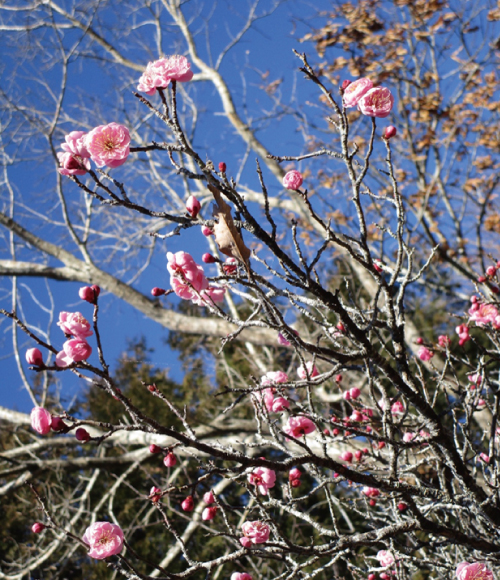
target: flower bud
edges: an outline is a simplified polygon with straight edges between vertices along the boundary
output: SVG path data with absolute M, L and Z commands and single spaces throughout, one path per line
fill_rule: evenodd
M 477 280 L 479 284 L 480 283 L 484 283 L 486 280 L 487 279 L 486 276 L 479 276 Z
M 343 92 L 351 83 L 351 81 L 346 79 L 342 82 L 341 89 Z
M 372 573 L 368 575 L 367 580 L 376 580 L 376 575 L 373 573 Z
M 344 324 L 341 322 L 339 322 L 336 326 L 337 330 L 342 333 L 344 333 L 346 329 L 345 328 Z
M 323 431 L 324 435 L 329 436 L 330 434 L 330 432 L 326 427 Z
M 301 480 L 299 479 L 294 479 L 290 481 L 290 484 L 292 488 L 296 488 L 300 486 L 301 484 Z
M 78 428 L 75 432 L 75 436 L 77 440 L 83 442 L 81 443 L 85 443 L 90 440 L 90 436 L 87 430 L 83 428 Z
M 486 271 L 486 274 L 491 277 L 494 276 L 495 276 L 497 269 L 495 266 L 489 266 Z
M 155 444 L 151 444 L 149 447 L 149 452 L 152 454 L 157 454 L 161 452 L 162 450 L 159 446 Z
M 238 262 L 236 258 L 231 257 L 226 260 L 222 266 L 224 271 L 227 275 L 232 275 L 236 273 L 238 269 Z
M 296 479 L 300 479 L 302 472 L 297 468 L 292 468 L 289 473 L 289 480 L 291 481 Z
M 356 399 L 361 395 L 361 391 L 359 388 L 355 387 L 353 388 L 351 388 L 349 392 L 351 397 L 351 399 Z
M 31 422 L 31 426 L 35 431 L 41 435 L 45 435 L 49 433 L 51 429 L 51 425 L 52 419 L 50 412 L 45 409 L 41 407 L 36 407 L 32 409 L 30 417 Z
M 397 505 L 398 510 L 402 512 L 406 510 L 407 509 L 407 505 L 403 502 L 399 502 Z
M 418 337 L 416 340 L 416 344 L 418 345 L 422 345 L 424 341 L 422 337 Z
M 355 459 L 358 461 L 360 461 L 361 460 L 363 456 L 363 452 L 360 450 L 356 450 L 354 454 Z
M 385 128 L 384 135 L 384 139 L 388 140 L 397 135 L 397 129 L 393 126 L 388 126 Z
M 153 503 L 157 503 L 161 499 L 162 495 L 162 491 L 159 487 L 153 486 L 150 491 L 149 497 Z
M 26 351 L 26 360 L 28 364 L 36 366 L 44 366 L 43 356 L 41 352 L 38 348 L 31 348 Z
M 100 293 L 100 287 L 96 285 L 91 286 L 87 286 L 80 288 L 79 293 L 79 297 L 84 300 L 92 304 L 97 304 L 97 298 Z
M 209 505 L 213 503 L 214 503 L 215 499 L 213 494 L 211 491 L 204 493 L 203 500 L 204 502 Z
M 202 520 L 205 521 L 213 520 L 217 512 L 218 508 L 217 506 L 213 506 L 211 507 L 207 507 L 203 510 L 202 515 Z
M 214 233 L 212 229 L 206 226 L 202 226 L 201 230 L 203 235 L 207 237 L 213 235 L 214 235 Z
M 208 253 L 204 253 L 202 256 L 202 260 L 203 262 L 208 264 L 217 262 L 217 260 L 212 254 Z
M 338 374 L 337 376 L 336 374 L 335 381 L 338 383 L 342 382 L 343 376 L 340 374 Z
M 198 215 L 201 209 L 201 205 L 197 198 L 195 196 L 191 195 L 188 199 L 186 203 L 186 209 L 193 219 L 195 219 Z
M 351 400 L 351 395 L 349 391 L 345 391 L 343 394 L 343 396 L 344 400 L 348 401 Z
M 189 512 L 193 511 L 194 507 L 194 503 L 193 498 L 192 496 L 187 496 L 183 501 L 181 504 L 181 507 L 183 511 Z
M 227 167 L 225 162 L 219 162 L 218 168 L 219 166 L 219 172 L 224 173 L 226 172 Z
M 369 502 L 368 502 L 371 507 L 374 507 L 376 504 L 376 500 L 374 499 L 370 499 Z
M 157 297 L 164 295 L 166 292 L 167 291 L 163 289 L 158 287 L 154 287 L 151 291 L 152 296 Z
M 39 522 L 35 522 L 32 526 L 31 530 L 33 531 L 31 532 L 38 534 L 42 532 L 46 527 L 45 525 Z
M 67 429 L 67 425 L 64 422 L 61 417 L 55 416 L 53 416 L 51 422 L 51 429 L 56 432 L 64 431 Z
M 283 185 L 286 189 L 293 190 L 298 190 L 303 182 L 303 176 L 298 170 L 293 170 L 286 173 L 286 174 L 283 178 Z
M 173 467 L 177 464 L 177 459 L 174 453 L 173 452 L 169 452 L 165 457 L 163 462 L 166 467 Z
M 353 455 L 350 451 L 346 451 L 342 453 L 341 452 L 340 459 L 349 463 L 352 462 L 353 456 Z
M 383 441 L 379 441 L 378 444 L 378 449 L 383 449 L 386 445 L 387 444 Z

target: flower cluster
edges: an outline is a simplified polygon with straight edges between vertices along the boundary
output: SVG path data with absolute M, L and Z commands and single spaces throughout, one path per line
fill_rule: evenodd
M 281 412 L 285 409 L 289 409 L 290 405 L 288 400 L 281 396 L 275 397 L 276 390 L 271 387 L 264 390 L 262 398 L 265 405 L 269 413 L 274 412 Z M 265 386 L 274 384 L 287 383 L 289 379 L 288 375 L 280 370 L 275 372 L 269 372 L 261 378 L 261 384 Z
M 158 88 L 164 89 L 169 85 L 171 81 L 184 82 L 190 81 L 193 77 L 193 73 L 190 68 L 191 66 L 185 56 L 175 55 L 167 58 L 162 58 L 148 64 L 144 72 L 140 78 L 137 90 L 153 96 Z
M 171 276 L 170 283 L 175 293 L 181 298 L 185 300 L 190 300 L 196 304 L 201 305 L 211 304 L 220 302 L 224 299 L 225 288 L 210 285 L 204 274 L 203 268 L 195 262 L 191 255 L 186 252 L 180 251 L 174 254 L 170 252 L 166 254 L 168 261 L 167 268 Z
M 115 168 L 125 163 L 130 152 L 130 135 L 128 129 L 124 126 L 114 122 L 109 124 L 98 126 L 88 133 L 81 131 L 73 131 L 65 136 L 65 142 L 60 146 L 64 151 L 57 154 L 60 166 L 58 170 L 61 175 L 83 175 L 91 169 L 90 159 L 99 167 L 107 166 L 111 168 Z
M 394 99 L 389 89 L 385 87 L 373 87 L 372 81 L 367 78 L 361 78 L 348 84 L 343 93 L 343 100 L 345 108 L 357 107 L 362 114 L 373 117 L 384 118 L 390 114 L 394 103 Z
M 67 336 L 73 336 L 74 338 L 66 341 L 63 346 L 63 350 L 58 353 L 56 357 L 56 365 L 59 367 L 66 367 L 75 362 L 79 362 L 88 359 L 92 353 L 92 349 L 85 339 L 94 333 L 90 329 L 90 323 L 78 312 L 74 313 L 60 312 L 58 325 Z
M 276 480 L 276 475 L 275 471 L 265 467 L 256 467 L 248 476 L 248 482 L 252 485 L 256 486 L 259 493 L 263 495 L 267 495 L 270 488 L 274 487 Z

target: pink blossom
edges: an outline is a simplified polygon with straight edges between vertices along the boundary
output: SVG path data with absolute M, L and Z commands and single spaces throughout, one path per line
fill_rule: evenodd
M 465 562 L 461 562 L 457 567 L 456 571 L 456 575 L 458 580 L 493 580 L 493 576 L 492 572 L 488 569 L 485 563 L 479 562 L 471 563 Z
M 57 155 L 59 163 L 58 172 L 62 175 L 66 176 L 73 175 L 83 175 L 91 169 L 90 160 L 67 152 L 58 152 Z
M 45 409 L 41 407 L 36 407 L 32 409 L 30 416 L 31 422 L 31 426 L 35 431 L 41 435 L 44 435 L 49 433 L 51 429 L 51 425 L 52 419 L 51 414 Z
M 357 105 L 362 114 L 373 117 L 384 118 L 389 115 L 393 107 L 394 99 L 389 89 L 382 87 L 375 87 L 366 92 L 358 101 Z
M 420 359 L 425 362 L 429 361 L 434 355 L 434 353 L 430 350 L 424 346 L 421 346 L 418 351 L 417 354 Z
M 236 572 L 231 575 L 231 580 L 253 580 L 252 576 L 250 574 L 246 573 L 240 573 Z
M 251 543 L 249 544 L 259 544 L 267 542 L 269 538 L 270 533 L 270 529 L 268 525 L 263 522 L 259 521 L 246 521 L 242 526 L 242 531 L 245 537 L 240 539 L 240 543 L 246 547 L 241 540 L 245 539 Z
M 467 325 L 463 324 L 457 326 L 455 330 L 459 337 L 459 345 L 461 346 L 470 340 L 469 329 Z
M 285 383 L 289 382 L 289 377 L 285 372 L 281 371 L 272 371 L 267 373 L 261 377 L 261 384 L 264 386 L 268 385 Z
M 56 366 L 60 367 L 64 367 L 68 366 L 74 362 L 79 362 L 83 360 L 87 360 L 90 356 L 92 352 L 92 348 L 84 339 L 76 338 L 71 340 L 66 341 L 63 346 L 63 350 L 58 353 L 56 357 Z
M 276 480 L 276 475 L 275 471 L 265 467 L 256 467 L 248 476 L 248 481 L 251 485 L 255 485 L 258 491 L 263 495 L 267 495 L 270 488 L 274 487 Z
M 403 436 L 403 441 L 409 443 L 407 442 L 411 442 L 416 436 L 416 434 L 412 432 L 405 432 Z
M 299 366 L 297 370 L 298 377 L 304 380 L 307 378 L 308 373 L 310 378 L 313 378 L 319 375 L 319 373 L 315 365 L 313 365 L 312 361 L 307 361 L 305 369 L 303 365 Z M 306 370 L 307 368 L 307 372 L 306 374 Z
M 298 190 L 303 182 L 303 177 L 300 172 L 296 170 L 288 171 L 283 178 L 283 185 L 286 189 L 293 190 Z
M 353 107 L 357 105 L 361 97 L 367 93 L 373 86 L 373 84 L 371 80 L 367 78 L 360 78 L 355 81 L 350 83 L 344 91 L 343 98 L 344 105 L 347 109 Z
M 148 64 L 143 74 L 139 80 L 137 90 L 153 96 L 157 88 L 166 88 L 172 79 L 179 82 L 186 82 L 192 80 L 193 74 L 190 68 L 191 66 L 186 57 L 178 55 L 174 55 L 166 58 L 162 58 Z
M 492 304 L 487 304 L 483 303 L 479 304 L 475 303 L 469 310 L 470 320 L 474 322 L 479 326 L 484 326 L 489 323 L 494 324 L 499 316 L 497 308 Z
M 86 136 L 86 145 L 92 159 L 98 167 L 106 166 L 113 168 L 120 166 L 125 162 L 130 152 L 130 135 L 127 128 L 114 122 L 107 125 L 102 125 L 95 128 Z
M 176 294 L 183 299 L 197 301 L 203 303 L 204 300 L 199 296 L 203 290 L 207 290 L 209 287 L 208 281 L 204 274 L 203 268 L 197 264 L 189 253 L 181 251 L 174 254 L 170 252 L 167 255 L 168 262 L 166 267 L 171 275 L 170 282 Z M 204 299 L 216 298 L 219 298 L 219 293 L 209 293 Z
M 124 538 L 120 526 L 106 522 L 96 522 L 88 527 L 82 539 L 90 546 L 89 556 L 98 559 L 103 559 L 118 554 L 122 551 Z
M 405 410 L 404 404 L 400 401 L 397 401 L 392 404 L 391 409 L 391 413 L 394 415 L 400 415 L 404 414 Z
M 445 348 L 450 344 L 450 340 L 448 336 L 446 335 L 439 335 L 438 338 L 438 343 L 440 347 Z
M 90 328 L 90 324 L 88 320 L 84 318 L 80 312 L 71 313 L 65 312 L 60 312 L 59 317 L 59 321 L 57 324 L 65 334 L 75 336 L 75 338 L 85 339 L 93 334 L 93 332 Z
M 376 557 L 379 561 L 381 566 L 385 567 L 390 566 L 395 562 L 394 556 L 393 556 L 392 552 L 384 550 L 382 550 L 377 553 Z
M 63 151 L 57 154 L 61 168 L 57 169 L 61 175 L 84 175 L 91 167 L 89 159 L 90 155 L 86 146 L 86 133 L 82 131 L 73 131 L 65 136 L 65 142 L 61 146 Z
M 44 366 L 43 356 L 41 352 L 38 348 L 31 348 L 26 351 L 26 360 L 28 364 L 36 366 Z
M 271 411 L 276 413 L 284 411 L 285 409 L 289 409 L 290 405 L 289 401 L 283 397 L 278 397 L 273 400 Z
M 283 431 L 289 436 L 294 438 L 298 438 L 304 435 L 314 432 L 316 428 L 315 424 L 308 418 L 303 416 L 297 416 L 293 417 L 289 417 L 286 425 L 284 426 Z
M 215 506 L 205 507 L 202 513 L 202 520 L 205 521 L 209 521 L 215 518 L 218 508 L 217 506 Z
M 467 377 L 470 382 L 474 384 L 472 385 L 478 386 L 482 384 L 483 380 L 483 379 L 482 375 L 478 373 L 473 373 L 475 374 L 469 375 Z M 475 387 L 470 387 L 473 388 Z
M 371 498 L 375 498 L 379 496 L 380 494 L 380 490 L 376 488 L 366 486 L 362 488 L 362 493 L 366 496 Z
M 202 306 L 213 305 L 224 300 L 226 289 L 227 288 L 215 286 L 209 286 L 208 288 L 200 291 L 199 296 L 195 295 L 191 298 L 193 303 Z
M 225 260 L 225 261 L 222 266 L 223 270 L 225 274 L 230 275 L 236 274 L 236 273 L 238 269 L 238 261 L 236 258 L 230 257 Z

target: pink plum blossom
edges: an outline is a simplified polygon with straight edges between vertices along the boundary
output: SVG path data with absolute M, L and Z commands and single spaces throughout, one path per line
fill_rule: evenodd
M 66 341 L 63 346 L 63 350 L 58 353 L 56 357 L 56 366 L 60 367 L 64 367 L 68 366 L 74 362 L 79 362 L 88 359 L 92 352 L 92 348 L 84 339 L 76 338 L 71 340 Z
M 130 134 L 126 127 L 114 122 L 107 125 L 102 125 L 95 128 L 86 136 L 86 145 L 92 160 L 100 167 L 107 166 L 111 168 L 115 168 L 125 163 L 130 152 Z
M 296 170 L 288 171 L 283 178 L 283 185 L 286 189 L 293 190 L 298 190 L 303 182 L 303 177 L 300 172 Z
M 496 328 L 500 325 L 498 324 L 500 321 L 499 314 L 497 308 L 492 304 L 488 304 L 482 303 L 480 304 L 476 303 L 469 309 L 470 321 L 474 322 L 479 326 L 484 326 L 490 323 Z
M 123 533 L 120 526 L 106 522 L 96 522 L 88 527 L 82 539 L 90 547 L 89 556 L 96 559 L 103 559 L 118 554 L 122 551 L 124 539 Z
M 493 576 L 492 572 L 488 569 L 485 563 L 479 562 L 471 563 L 465 562 L 461 562 L 457 567 L 456 571 L 456 575 L 458 580 L 493 580 Z
M 485 453 L 480 453 L 479 456 L 480 459 L 487 464 L 491 463 L 490 462 L 490 457 Z
M 263 386 L 275 384 L 288 383 L 289 379 L 288 375 L 282 371 L 272 371 L 266 373 L 261 379 L 261 383 Z
M 391 566 L 395 561 L 394 557 L 391 551 L 382 550 L 377 553 L 376 558 L 378 559 L 381 566 L 386 567 Z
M 209 289 L 209 284 L 204 274 L 203 268 L 197 264 L 189 253 L 181 251 L 174 254 L 170 252 L 166 253 L 168 258 L 167 269 L 171 275 L 170 282 L 176 294 L 181 298 L 187 300 L 200 300 L 199 294 L 204 290 Z
M 434 355 L 434 353 L 426 347 L 425 346 L 421 346 L 418 351 L 417 354 L 420 359 L 425 362 L 429 361 Z
M 30 416 L 31 422 L 31 426 L 35 431 L 41 435 L 45 435 L 49 433 L 51 429 L 52 418 L 50 413 L 45 409 L 41 407 L 36 407 L 32 409 Z
M 310 378 L 313 378 L 319 375 L 319 373 L 315 365 L 313 365 L 312 361 L 308 361 L 305 367 L 302 365 L 298 367 L 297 372 L 298 376 L 303 380 L 307 379 L 307 375 L 308 373 Z M 307 373 L 306 371 L 307 368 Z
M 367 78 L 360 78 L 355 81 L 350 83 L 344 91 L 343 98 L 344 105 L 347 109 L 353 107 L 357 105 L 361 97 L 367 93 L 373 86 L 373 84 L 371 80 Z
M 252 544 L 259 544 L 267 542 L 269 538 L 270 533 L 270 529 L 268 525 L 263 522 L 259 521 L 246 521 L 242 526 L 242 530 L 244 537 L 240 539 L 240 543 L 245 547 L 247 547 Z M 242 540 L 246 540 L 244 544 Z
M 403 441 L 409 443 L 407 442 L 411 442 L 416 436 L 416 434 L 412 432 L 405 432 L 403 436 Z
M 382 87 L 376 87 L 371 89 L 362 96 L 357 103 L 358 108 L 362 114 L 373 117 L 384 118 L 389 115 L 393 107 L 394 99 L 389 89 Z
M 446 335 L 439 335 L 438 338 L 438 343 L 440 347 L 445 348 L 450 345 L 450 340 L 448 336 Z
M 240 573 L 236 572 L 231 575 L 231 580 L 253 580 L 252 576 L 250 574 L 246 573 Z
M 178 55 L 174 55 L 166 58 L 162 58 L 148 64 L 140 79 L 137 88 L 138 91 L 151 95 L 155 93 L 157 88 L 166 88 L 172 80 L 180 82 L 186 82 L 191 80 L 193 76 L 190 63 L 184 56 Z
M 296 416 L 294 417 L 289 417 L 286 425 L 284 426 L 283 431 L 289 436 L 294 438 L 298 438 L 304 435 L 310 434 L 316 430 L 316 426 L 311 420 L 306 417 L 302 416 Z
M 59 163 L 58 172 L 62 175 L 66 176 L 73 175 L 83 175 L 91 169 L 91 165 L 89 159 L 85 158 L 66 152 L 58 152 L 57 155 Z
M 391 413 L 394 415 L 400 415 L 404 414 L 405 410 L 405 408 L 404 404 L 400 401 L 397 401 L 392 404 L 391 409 Z
M 273 400 L 271 410 L 276 413 L 284 411 L 285 409 L 289 409 L 290 405 L 289 401 L 283 397 L 278 397 Z
M 275 471 L 265 467 L 256 467 L 248 476 L 248 481 L 251 485 L 255 485 L 259 493 L 263 495 L 267 495 L 270 488 L 274 487 L 276 480 L 276 475 Z
M 90 154 L 86 146 L 86 133 L 82 131 L 73 131 L 65 136 L 65 142 L 61 146 L 63 151 L 57 154 L 60 164 L 59 173 L 63 175 L 84 175 L 91 167 L 89 159 Z
M 38 348 L 31 348 L 26 351 L 26 360 L 28 364 L 36 366 L 42 366 L 44 365 L 43 356 L 41 352 Z
M 195 295 L 191 298 L 193 303 L 202 306 L 213 305 L 216 303 L 223 301 L 225 294 L 226 290 L 224 287 L 214 286 L 210 286 L 206 289 L 200 291 L 199 296 Z
M 88 320 L 84 318 L 80 312 L 71 313 L 67 312 L 60 312 L 59 317 L 59 321 L 57 324 L 65 334 L 72 335 L 76 338 L 84 339 L 92 335 L 94 333 L 90 328 L 90 324 Z

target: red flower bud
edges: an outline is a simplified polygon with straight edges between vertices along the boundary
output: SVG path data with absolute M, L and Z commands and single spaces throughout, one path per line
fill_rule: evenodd
M 151 291 L 151 293 L 154 297 L 158 297 L 164 295 L 166 292 L 167 291 L 163 289 L 158 287 L 154 287 Z
M 174 453 L 173 452 L 169 452 L 165 457 L 163 462 L 166 467 L 173 467 L 177 464 L 177 459 Z
M 193 511 L 194 507 L 194 503 L 193 498 L 192 496 L 187 496 L 183 501 L 181 504 L 181 507 L 183 511 L 189 512 Z
M 203 235 L 207 237 L 213 235 L 214 235 L 214 233 L 212 229 L 206 226 L 202 226 L 201 230 Z
M 202 515 L 202 520 L 204 521 L 208 521 L 214 519 L 215 516 L 218 509 L 218 507 L 216 506 L 210 506 L 212 507 L 207 507 L 203 510 Z
M 202 260 L 203 262 L 208 264 L 217 262 L 217 260 L 212 254 L 208 253 L 204 253 L 202 257 Z
M 424 341 L 422 337 L 418 337 L 416 340 L 416 344 L 421 345 L 422 345 Z
M 83 442 L 81 443 L 85 443 L 90 440 L 90 436 L 87 430 L 83 428 L 78 428 L 75 432 L 75 436 L 77 440 Z
M 495 266 L 489 266 L 486 271 L 486 274 L 491 277 L 494 276 L 495 276 L 497 269 Z
M 351 83 L 351 81 L 346 79 L 342 82 L 341 89 L 343 92 Z
M 51 429 L 56 432 L 64 431 L 67 427 L 67 426 L 64 422 L 61 417 L 55 416 L 51 418 Z
M 96 304 L 98 295 L 100 294 L 100 287 L 96 285 L 87 286 L 80 288 L 79 293 L 79 297 L 84 300 L 92 304 Z
M 373 507 L 376 505 L 376 500 L 374 499 L 370 499 L 369 501 L 369 505 Z
M 161 452 L 162 450 L 159 446 L 155 444 L 151 444 L 149 447 L 149 452 L 153 454 L 157 454 Z
M 290 484 L 292 488 L 296 488 L 300 486 L 301 484 L 301 480 L 299 479 L 295 479 L 290 481 Z
M 398 510 L 402 512 L 406 510 L 408 506 L 403 502 L 399 502 L 397 506 Z
M 148 385 L 147 388 L 151 393 L 157 392 L 158 390 L 156 386 L 157 385 L 151 384 L 153 385 Z
M 388 140 L 397 135 L 397 129 L 393 126 L 389 126 L 385 128 L 384 135 L 384 139 Z
M 31 532 L 38 534 L 42 532 L 46 527 L 45 525 L 39 522 L 35 522 L 32 526 L 31 530 L 33 531 Z
M 160 488 L 153 486 L 150 491 L 150 493 L 149 497 L 152 501 L 152 502 L 156 503 L 161 500 L 162 495 L 162 491 Z
M 41 352 L 38 348 L 31 348 L 26 351 L 26 360 L 28 364 L 36 366 L 44 366 L 43 356 Z
M 192 195 L 188 198 L 186 205 L 186 209 L 193 219 L 195 219 L 198 215 L 201 209 L 201 205 L 197 198 Z
M 226 163 L 222 162 L 219 162 L 218 168 L 219 166 L 219 172 L 224 173 L 226 172 L 227 166 L 226 168 Z
M 487 279 L 486 276 L 479 276 L 477 280 L 479 284 L 480 283 L 484 283 L 486 280 Z

